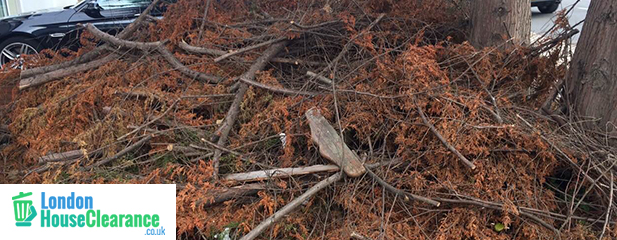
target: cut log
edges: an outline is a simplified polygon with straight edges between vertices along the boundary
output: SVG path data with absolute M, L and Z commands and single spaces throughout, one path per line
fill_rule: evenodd
M 287 168 L 273 169 L 241 173 L 231 174 L 227 175 L 222 179 L 232 181 L 244 181 L 244 182 L 265 180 L 273 178 L 289 177 L 293 176 L 304 175 L 313 173 L 328 172 L 334 172 L 339 171 L 339 167 L 335 165 L 315 165 L 313 166 L 302 167 L 294 168 Z
M 215 189 L 207 191 L 206 196 L 212 196 L 208 199 L 197 201 L 197 205 L 203 204 L 203 207 L 207 207 L 230 200 L 239 198 L 245 196 L 256 194 L 258 191 L 266 189 L 266 185 L 263 183 L 256 183 L 252 184 L 248 184 L 234 187 L 226 189 Z
M 85 150 L 79 149 L 78 150 L 74 150 L 63 152 L 57 153 L 53 153 L 43 156 L 38 159 L 39 163 L 54 162 L 62 162 L 80 159 L 88 155 L 88 157 L 92 157 L 101 153 L 103 151 L 100 149 L 89 152 Z
M 310 125 L 312 141 L 317 144 L 321 155 L 343 169 L 346 174 L 351 177 L 358 177 L 364 174 L 366 170 L 363 165 L 359 157 L 353 152 L 349 148 L 338 135 L 336 131 L 325 118 L 324 118 L 319 110 L 315 108 L 311 108 L 305 113 Z

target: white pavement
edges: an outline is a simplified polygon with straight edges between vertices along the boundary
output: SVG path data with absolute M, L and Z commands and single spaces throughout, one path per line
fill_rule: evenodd
M 555 13 L 549 14 L 544 14 L 540 13 L 538 9 L 534 7 L 532 10 L 532 32 L 541 35 L 545 32 L 549 30 L 553 25 L 553 21 L 555 17 Z M 568 14 L 570 24 L 573 25 L 581 21 L 585 18 L 591 0 L 580 0 L 569 15 Z M 577 2 L 577 0 L 563 0 L 560 6 L 560 10 L 565 8 L 566 9 L 571 8 L 573 4 Z M 577 43 L 580 33 L 573 37 L 573 43 Z M 582 30 L 582 24 L 577 27 L 577 29 Z

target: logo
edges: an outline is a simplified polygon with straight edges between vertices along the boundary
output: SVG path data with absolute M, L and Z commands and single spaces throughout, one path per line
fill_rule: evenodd
M 21 227 L 28 227 L 32 225 L 32 221 L 37 215 L 37 213 L 32 201 L 33 200 L 27 200 L 21 199 L 32 195 L 32 192 L 25 193 L 20 191 L 20 194 L 16 196 L 12 197 L 16 224 L 16 226 Z
M 77 239 L 100 240 L 127 239 L 138 240 L 142 239 L 147 240 L 155 238 L 159 240 L 170 240 L 175 239 L 176 213 L 176 186 L 172 184 L 37 184 L 30 185 L 12 184 L 0 184 L 0 239 Z

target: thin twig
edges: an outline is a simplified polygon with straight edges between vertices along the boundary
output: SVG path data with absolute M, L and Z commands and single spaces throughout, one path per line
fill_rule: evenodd
M 436 129 L 433 124 L 430 123 L 430 122 L 422 110 L 420 106 L 417 106 L 417 110 L 422 119 L 424 123 L 443 144 L 461 160 L 465 165 L 469 167 L 473 170 L 477 167 L 459 152 L 453 146 L 448 143 L 445 139 Z
M 250 85 L 268 90 L 273 92 L 278 93 L 289 95 L 297 95 L 314 96 L 318 94 L 318 93 L 309 92 L 303 91 L 289 90 L 291 89 L 282 88 L 271 86 L 254 81 L 249 79 L 243 78 L 241 76 L 240 80 Z
M 216 63 L 221 61 L 232 56 L 245 52 L 255 49 L 270 45 L 279 42 L 286 40 L 286 38 L 285 37 L 281 37 L 264 42 L 239 49 L 238 50 L 232 51 L 214 59 L 215 64 Z
M 151 140 L 153 136 L 151 135 L 147 135 L 146 137 L 124 149 L 113 156 L 105 159 L 85 168 L 86 171 L 91 170 L 91 169 L 108 163 L 116 160 L 132 151 L 136 150 L 147 142 Z
M 205 26 L 206 20 L 207 22 L 208 11 L 210 7 L 211 1 L 212 0 L 207 0 L 206 5 L 205 3 L 205 8 L 201 23 L 201 25 L 199 29 L 198 42 L 200 42 L 202 38 L 203 32 Z
M 347 52 L 356 39 L 370 31 L 370 30 L 386 16 L 382 13 L 372 22 L 364 29 L 358 34 L 348 41 L 341 51 L 333 61 L 324 69 L 322 71 L 319 75 L 324 75 L 327 71 L 331 70 L 333 66 L 337 64 Z
M 257 226 L 250 231 L 247 235 L 243 236 L 240 240 L 250 240 L 254 239 L 260 235 L 264 231 L 269 227 L 291 212 L 305 201 L 314 195 L 321 190 L 334 183 L 342 179 L 343 175 L 340 171 L 327 178 L 318 183 L 312 187 L 303 194 L 290 202 L 282 208 L 269 217 L 263 221 Z
M 331 85 L 333 81 L 330 79 L 313 72 L 307 70 L 306 75 L 317 79 L 326 84 Z
M 172 109 L 174 109 L 178 102 L 179 102 L 179 98 L 178 100 L 174 101 L 170 107 L 164 112 L 160 115 L 156 117 L 150 121 L 136 128 L 130 132 L 118 138 L 117 139 L 117 140 L 121 140 L 137 132 L 155 122 L 159 120 L 169 113 Z
M 408 193 L 393 186 L 386 182 L 378 176 L 368 167 L 366 167 L 366 172 L 376 181 L 387 190 L 393 193 L 402 197 L 406 201 L 413 200 L 420 201 L 437 207 L 441 206 L 439 202 L 428 198 L 410 193 Z
M 603 239 L 603 237 L 607 228 L 608 228 L 611 211 L 612 204 L 613 200 L 614 182 L 613 172 L 611 171 L 610 170 L 610 175 L 611 181 L 610 188 L 609 201 L 606 214 L 605 221 L 604 225 L 603 226 L 602 232 L 599 238 L 597 239 Z
M 466 204 L 480 206 L 480 207 L 489 208 L 497 210 L 503 210 L 503 204 L 490 202 L 480 201 L 469 199 L 459 199 L 437 198 L 433 198 L 434 200 L 447 203 L 460 204 Z M 518 208 L 520 214 L 529 218 L 537 222 L 547 228 L 551 230 L 557 234 L 560 232 L 552 226 L 536 216 L 523 210 Z

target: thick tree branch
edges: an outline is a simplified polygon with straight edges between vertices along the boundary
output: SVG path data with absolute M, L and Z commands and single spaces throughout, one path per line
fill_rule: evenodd
M 217 145 L 221 146 L 225 146 L 228 137 L 232 127 L 239 113 L 240 105 L 244 98 L 245 93 L 248 89 L 248 85 L 244 83 L 240 83 L 236 96 L 224 120 L 222 125 L 218 128 L 212 141 L 217 141 Z M 284 41 L 275 44 L 269 47 L 255 62 L 240 78 L 249 79 L 254 79 L 256 72 L 265 68 L 266 64 L 286 46 L 288 42 Z M 222 150 L 216 149 L 213 160 L 215 178 L 218 178 L 219 160 L 222 154 Z
M 56 80 L 72 75 L 82 72 L 97 68 L 106 64 L 114 60 L 119 58 L 119 55 L 112 53 L 103 58 L 71 67 L 65 69 L 61 69 L 46 73 L 34 76 L 29 78 L 23 79 L 19 82 L 19 89 L 22 90 L 32 87 L 37 86 Z
M 223 79 L 219 77 L 212 75 L 199 72 L 190 69 L 179 61 L 176 57 L 163 46 L 157 48 L 158 51 L 169 64 L 177 70 L 189 77 L 192 78 L 209 83 L 215 84 L 221 82 Z
M 139 49 L 143 51 L 150 51 L 162 45 L 162 42 L 159 41 L 155 42 L 137 42 L 125 40 L 115 37 L 104 32 L 100 30 L 90 23 L 84 25 L 86 29 L 96 37 L 108 43 L 109 44 L 121 47 L 128 48 L 132 49 L 133 48 Z
M 20 74 L 20 78 L 28 78 L 37 75 L 55 71 L 67 68 L 79 64 L 86 63 L 92 61 L 105 54 L 105 46 L 99 46 L 93 50 L 82 55 L 72 60 L 60 63 L 53 65 L 45 66 L 29 69 L 22 70 Z M 125 39 L 133 34 L 137 30 L 139 26 L 143 21 L 148 16 L 151 11 L 161 0 L 155 0 L 145 9 L 137 19 L 126 28 L 117 35 L 117 38 Z

